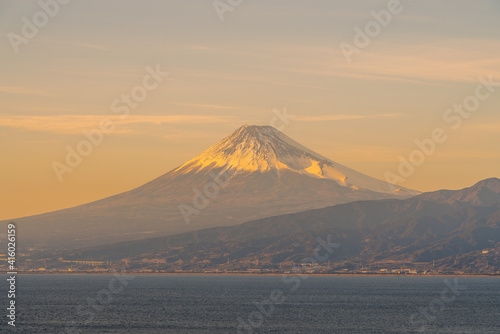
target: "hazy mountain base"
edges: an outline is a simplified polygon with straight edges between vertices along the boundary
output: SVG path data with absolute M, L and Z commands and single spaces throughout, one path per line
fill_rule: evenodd
M 244 270 L 250 268 L 276 268 L 300 263 L 303 259 L 311 256 L 318 245 L 317 238 L 329 239 L 342 245 L 328 259 L 333 269 L 365 267 L 380 268 L 396 268 L 405 267 L 469 273 L 494 273 L 500 271 L 499 253 L 500 247 L 500 179 L 489 179 L 463 190 L 428 193 L 406 200 L 361 201 L 315 210 L 263 219 L 229 227 L 220 227 L 166 237 L 79 250 L 60 255 L 66 259 L 79 260 L 84 259 L 121 261 L 136 269 L 181 270 Z M 44 253 L 42 257 L 54 258 L 56 254 Z

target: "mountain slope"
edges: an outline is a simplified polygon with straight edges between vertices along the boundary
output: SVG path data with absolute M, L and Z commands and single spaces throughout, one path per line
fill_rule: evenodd
M 471 188 L 455 191 L 442 191 L 439 199 L 435 199 L 437 193 L 428 193 L 405 200 L 360 201 L 326 208 L 267 218 L 229 227 L 220 227 L 160 238 L 122 243 L 96 248 L 82 249 L 64 256 L 73 259 L 95 259 L 116 260 L 127 259 L 137 264 L 146 259 L 161 259 L 165 264 L 165 268 L 190 270 L 199 269 L 201 265 L 213 268 L 225 264 L 228 258 L 232 260 L 233 268 L 238 264 L 250 263 L 258 259 L 260 265 L 276 265 L 283 262 L 297 262 L 310 256 L 317 244 L 316 237 L 321 237 L 324 241 L 329 235 L 332 241 L 341 245 L 329 260 L 371 263 L 430 262 L 434 261 L 448 269 L 484 271 L 492 271 L 487 266 L 500 265 L 498 254 L 500 250 L 500 179 L 490 179 L 480 182 Z M 469 197 L 471 193 L 484 194 L 487 189 L 492 192 L 489 197 L 482 196 L 483 203 L 476 204 L 476 199 Z M 462 199 L 450 202 L 449 198 Z
M 407 198 L 419 193 L 405 188 L 395 189 L 387 183 L 362 174 L 319 155 L 297 143 L 273 127 L 265 126 L 244 126 L 194 159 L 148 183 L 133 190 L 81 206 L 40 215 L 17 219 L 21 245 L 27 248 L 80 247 L 173 234 L 216 226 L 234 225 L 250 220 L 282 214 L 307 210 L 360 200 L 368 200 L 390 198 Z

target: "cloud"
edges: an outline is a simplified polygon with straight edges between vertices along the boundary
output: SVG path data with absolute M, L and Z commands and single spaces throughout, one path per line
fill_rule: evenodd
M 207 109 L 228 109 L 233 110 L 238 109 L 242 109 L 241 107 L 231 106 L 212 105 L 208 104 L 201 104 L 181 103 L 172 103 L 174 104 L 191 107 Z
M 149 132 L 143 128 L 142 132 L 138 127 L 146 125 L 183 124 L 214 124 L 231 123 L 234 117 L 230 116 L 182 115 L 132 115 L 120 120 L 120 116 L 112 115 L 65 115 L 43 116 L 34 116 L 0 115 L 0 127 L 6 127 L 30 131 L 47 132 L 61 134 L 74 134 L 79 133 L 84 130 L 90 130 L 99 126 L 100 122 L 104 119 L 110 119 L 113 123 L 117 127 L 115 133 L 140 134 L 138 133 Z
M 38 90 L 34 90 L 20 87 L 8 86 L 0 86 L 0 92 L 14 94 L 31 95 L 40 96 L 53 97 L 55 96 L 51 94 L 43 91 Z
M 269 47 L 273 52 L 269 62 L 273 64 L 277 57 L 283 58 L 271 69 L 291 73 L 307 74 L 314 76 L 343 79 L 348 78 L 370 81 L 389 81 L 415 83 L 423 85 L 436 85 L 441 86 L 450 82 L 464 83 L 477 81 L 478 76 L 492 74 L 496 77 L 500 77 L 500 58 L 491 56 L 500 53 L 500 44 L 496 41 L 485 39 L 451 38 L 445 41 L 435 38 L 423 44 L 408 44 L 403 41 L 399 43 L 391 42 L 382 39 L 373 41 L 374 47 L 363 49 L 360 54 L 352 54 L 352 63 L 348 64 L 339 47 L 327 48 L 310 47 L 306 46 L 294 49 L 293 46 L 279 45 L 283 50 L 279 51 Z M 343 41 L 353 45 L 353 40 L 347 39 Z M 256 59 L 260 54 L 251 54 Z M 296 57 L 287 57 L 290 53 Z M 300 58 L 300 64 L 294 61 Z
M 76 46 L 79 46 L 96 50 L 104 51 L 109 50 L 109 48 L 105 46 L 95 44 L 87 43 L 73 42 L 72 44 Z
M 320 151 L 324 156 L 331 157 L 336 157 L 337 162 L 345 163 L 360 162 L 374 162 L 378 163 L 383 162 L 391 162 L 400 161 L 396 159 L 401 153 L 402 148 L 398 147 L 394 147 L 374 145 L 366 145 L 343 143 L 334 143 L 328 143 L 328 149 Z
M 492 74 L 496 77 L 500 76 L 500 59 L 491 55 L 500 53 L 500 44 L 487 40 L 451 39 L 445 42 L 441 41 L 435 41 L 425 45 L 412 45 L 380 43 L 380 47 L 375 51 L 363 50 L 361 54 L 354 56 L 351 64 L 347 64 L 342 58 L 338 61 L 330 65 L 328 69 L 322 74 L 326 75 L 360 78 L 364 76 L 368 79 L 412 81 L 423 83 L 435 83 L 439 81 L 464 82 L 477 82 L 478 76 Z
M 500 133 L 500 122 L 496 122 L 494 121 L 490 123 L 481 123 L 471 124 L 467 125 L 467 129 L 480 132 L 482 133 L 485 132 L 489 132 Z
M 189 48 L 193 50 L 205 51 L 209 51 L 216 50 L 214 49 L 216 48 L 207 46 L 199 45 L 194 45 Z
M 367 115 L 352 115 L 338 114 L 332 115 L 310 116 L 298 116 L 292 118 L 296 121 L 309 122 L 332 121 L 353 120 L 362 119 L 385 118 L 392 118 L 401 116 L 401 114 L 393 113 L 395 114 L 389 114 Z
M 217 71 L 210 69 L 195 69 L 177 68 L 176 72 L 187 76 L 202 77 L 232 81 L 259 82 L 284 86 L 299 86 L 315 88 L 310 83 L 320 83 L 319 78 L 342 80 L 346 78 L 362 81 L 383 81 L 435 86 L 447 86 L 451 83 L 464 83 L 477 82 L 478 76 L 492 74 L 496 77 L 500 77 L 500 61 L 498 57 L 491 56 L 500 53 L 500 45 L 496 40 L 461 38 L 456 37 L 445 40 L 434 38 L 422 44 L 409 44 L 404 41 L 397 42 L 381 39 L 374 42 L 374 47 L 363 49 L 361 53 L 352 55 L 352 63 L 348 64 L 338 45 L 333 47 L 323 47 L 285 44 L 265 45 L 264 51 L 259 52 L 254 49 L 250 51 L 243 45 L 230 49 L 218 49 L 218 53 L 232 55 L 236 60 L 249 61 L 257 65 L 249 72 L 241 70 Z M 300 81 L 289 79 L 291 73 L 298 73 Z M 330 88 L 316 84 L 318 89 Z M 344 41 L 353 44 L 352 40 L 347 39 Z

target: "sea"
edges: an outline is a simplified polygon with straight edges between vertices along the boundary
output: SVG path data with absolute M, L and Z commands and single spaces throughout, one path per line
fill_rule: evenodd
M 4 274 L 0 288 L 0 305 L 5 314 L 0 325 L 0 333 L 127 333 L 140 334 L 163 333 L 195 334 L 220 333 L 371 333 L 461 333 L 500 334 L 500 277 L 450 277 L 314 276 L 278 275 L 274 276 L 188 275 L 74 275 L 20 275 L 16 276 L 15 309 L 15 327 L 8 324 L 9 288 Z

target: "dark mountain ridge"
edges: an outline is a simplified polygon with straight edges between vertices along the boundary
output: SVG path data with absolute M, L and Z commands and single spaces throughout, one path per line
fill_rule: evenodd
M 497 253 L 500 247 L 500 179 L 492 178 L 478 183 L 472 187 L 454 191 L 446 190 L 423 194 L 409 199 L 401 200 L 392 199 L 373 201 L 361 201 L 338 205 L 331 207 L 266 218 L 229 227 L 219 227 L 165 237 L 116 244 L 103 247 L 80 249 L 65 256 L 72 259 L 93 259 L 142 261 L 146 259 L 161 259 L 167 268 L 196 269 L 202 264 L 212 268 L 227 263 L 250 263 L 256 260 L 262 265 L 273 265 L 296 262 L 312 254 L 318 236 L 324 238 L 328 237 L 341 245 L 330 260 L 336 262 L 391 263 L 416 263 L 438 261 L 438 265 L 457 270 L 491 270 L 498 266 L 498 255 L 485 264 L 480 261 Z M 463 259 L 457 262 L 449 259 Z

